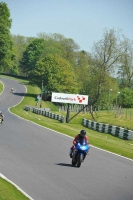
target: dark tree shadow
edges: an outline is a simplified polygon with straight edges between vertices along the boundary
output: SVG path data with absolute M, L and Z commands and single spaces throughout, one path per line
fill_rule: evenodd
M 25 96 L 25 93 L 15 93 L 15 92 L 12 94 L 19 96 Z
M 28 83 L 19 82 L 20 85 L 28 85 Z
M 34 94 L 24 93 L 15 92 L 12 94 L 19 96 L 23 96 L 32 97 L 36 99 L 37 95 L 38 94 Z

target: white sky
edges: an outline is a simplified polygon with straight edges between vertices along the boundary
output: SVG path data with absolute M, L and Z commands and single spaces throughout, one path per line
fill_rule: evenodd
M 133 0 L 6 0 L 2 2 L 6 2 L 10 11 L 12 20 L 12 24 L 11 33 L 16 35 L 31 36 L 37 36 L 37 34 L 41 32 L 50 33 L 58 33 L 63 35 L 67 38 L 71 38 L 79 45 L 81 49 L 89 52 L 94 42 L 96 42 L 102 38 L 104 29 L 106 28 L 109 29 L 114 28 L 117 30 L 121 29 L 124 36 L 133 41 Z

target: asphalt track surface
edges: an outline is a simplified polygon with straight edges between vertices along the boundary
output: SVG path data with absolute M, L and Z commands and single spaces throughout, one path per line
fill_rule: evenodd
M 8 108 L 17 104 L 21 101 L 26 91 L 24 85 L 16 81 L 4 78 L 1 79 L 5 87 L 4 91 L 0 96 L 0 110 L 2 110 L 5 116 L 5 119 L 2 126 L 0 126 L 0 173 L 7 177 L 10 180 L 17 185 L 30 196 L 35 200 L 133 200 L 133 161 L 101 150 L 93 147 L 91 147 L 90 154 L 82 164 L 80 168 L 72 167 L 71 164 L 71 160 L 68 155 L 70 146 L 72 145 L 72 138 L 63 135 L 51 130 L 44 128 L 33 123 L 20 118 L 12 114 L 8 110 Z M 10 93 L 11 87 L 15 88 L 15 94 Z

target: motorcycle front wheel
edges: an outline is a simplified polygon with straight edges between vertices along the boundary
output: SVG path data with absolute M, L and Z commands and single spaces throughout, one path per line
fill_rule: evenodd
M 72 166 L 74 166 L 78 163 L 77 162 L 73 157 L 72 159 Z
M 81 166 L 81 162 L 83 162 L 83 154 L 78 154 L 77 159 L 77 167 L 79 168 Z

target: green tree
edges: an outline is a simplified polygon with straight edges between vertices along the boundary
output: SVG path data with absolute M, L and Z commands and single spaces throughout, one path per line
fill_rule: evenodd
M 2 2 L 0 2 L 0 61 L 1 71 L 8 72 L 12 67 L 13 62 L 12 62 L 14 57 L 13 50 L 12 51 L 13 44 L 10 33 L 11 24 L 12 20 L 10 18 L 10 12 L 8 8 L 6 3 Z
M 120 105 L 124 108 L 133 108 L 133 90 L 129 88 L 125 88 L 122 90 L 121 91 L 118 97 L 118 101 L 117 99 L 119 105 Z
M 44 47 L 44 39 L 36 38 L 38 39 L 34 39 L 27 47 L 23 54 L 22 61 L 19 63 L 21 63 L 21 67 L 23 71 L 24 72 L 28 75 L 29 79 L 33 80 L 31 79 L 34 77 L 34 73 L 33 72 L 36 64 L 38 60 L 39 60 L 43 53 Z
M 51 47 L 53 46 L 55 50 L 56 48 L 56 53 L 60 55 L 60 56 L 68 61 L 71 65 L 73 67 L 75 66 L 77 58 L 77 53 L 79 49 L 79 45 L 75 43 L 75 41 L 73 39 L 69 38 L 65 38 L 63 35 L 55 33 L 53 34 L 39 33 L 38 36 L 39 38 L 43 38 L 46 41 L 48 41 L 50 49 L 52 49 Z
M 24 75 L 21 68 L 20 61 L 22 60 L 23 54 L 26 49 L 26 47 L 36 38 L 31 37 L 27 37 L 19 35 L 12 35 L 13 45 L 14 52 L 15 54 L 15 58 L 13 64 L 13 68 L 12 72 L 13 74 Z
M 69 62 L 62 58 L 58 55 L 57 54 L 53 55 L 54 54 L 50 54 L 45 57 L 40 59 L 37 63 L 33 72 L 34 74 L 33 82 L 36 83 L 41 86 L 41 82 L 43 79 L 44 86 L 47 87 L 47 90 L 57 92 L 71 93 L 75 93 L 77 91 L 77 87 L 75 79 L 73 70 L 70 65 Z
M 45 56 L 49 54 L 57 54 L 61 56 L 62 58 L 63 56 L 63 50 L 61 45 L 59 41 L 55 39 L 54 40 L 53 34 L 51 34 L 39 33 L 38 36 L 39 38 L 43 38 L 45 41 L 44 45 L 44 49 L 43 56 Z
M 119 67 L 119 63 L 120 58 L 123 53 L 123 49 L 121 41 L 119 37 L 119 36 L 114 29 L 109 29 L 111 30 L 105 30 L 103 36 L 103 38 L 98 42 L 94 44 L 93 50 L 92 54 L 93 62 L 90 68 L 89 75 L 89 80 L 87 84 L 88 92 L 89 93 L 91 97 L 92 103 L 93 104 L 97 103 L 99 98 L 103 91 L 107 84 L 109 86 L 108 90 L 110 88 L 109 83 L 111 76 L 114 71 L 115 68 L 116 70 L 117 64 Z
M 124 39 L 123 44 L 124 53 L 122 55 L 120 59 L 120 63 L 118 72 L 118 76 L 120 81 L 119 80 L 120 86 L 121 88 L 130 87 L 128 88 L 133 88 L 133 41 L 131 41 L 128 39 Z
M 89 68 L 91 64 L 91 59 L 90 54 L 84 51 L 81 51 L 77 53 L 77 59 L 76 64 L 74 68 L 75 74 L 76 79 L 78 83 L 79 94 L 87 94 L 88 90 L 86 90 L 85 86 L 89 79 Z

